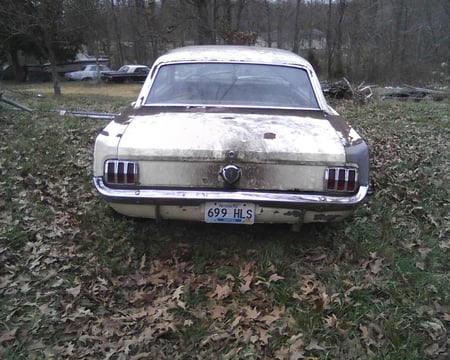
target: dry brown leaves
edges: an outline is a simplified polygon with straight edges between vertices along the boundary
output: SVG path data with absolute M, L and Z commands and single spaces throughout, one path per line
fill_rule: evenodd
M 413 335 L 424 341 L 418 345 L 427 357 L 440 359 L 448 355 L 448 330 L 450 310 L 437 284 L 445 286 L 448 276 L 432 268 L 429 259 L 437 249 L 423 237 L 432 232 L 442 253 L 449 254 L 448 219 L 441 215 L 446 200 L 435 192 L 427 194 L 409 185 L 427 175 L 427 168 L 413 169 L 403 165 L 419 161 L 431 164 L 438 155 L 433 148 L 427 153 L 421 152 L 424 140 L 411 128 L 407 132 L 418 141 L 405 144 L 395 133 L 390 139 L 365 127 L 377 157 L 374 162 L 376 193 L 363 210 L 367 213 L 342 226 L 314 229 L 297 236 L 276 230 L 237 230 L 189 225 L 162 225 L 115 218 L 108 214 L 90 185 L 92 140 L 100 125 L 86 125 L 76 121 L 69 130 L 59 130 L 58 119 L 50 119 L 48 127 L 40 128 L 27 118 L 19 132 L 15 123 L 5 119 L 0 148 L 6 160 L 0 158 L 0 357 L 98 359 L 184 358 L 208 359 L 215 353 L 226 359 L 249 358 L 299 359 L 314 358 L 379 358 L 390 354 L 396 337 L 402 341 Z M 437 295 L 415 306 L 415 279 L 396 265 L 394 250 L 413 258 L 416 270 L 431 273 L 427 293 Z M 202 254 L 201 247 L 213 241 L 220 242 L 220 251 Z M 432 176 L 426 181 L 435 186 L 446 177 Z M 389 209 L 385 214 L 376 213 L 380 203 Z M 396 284 L 405 292 L 401 297 L 394 295 Z M 379 238 L 384 238 L 375 249 L 371 243 Z M 386 229 L 396 229 L 392 239 Z M 444 173 L 443 164 L 434 169 Z M 275 246 L 284 251 L 277 255 Z

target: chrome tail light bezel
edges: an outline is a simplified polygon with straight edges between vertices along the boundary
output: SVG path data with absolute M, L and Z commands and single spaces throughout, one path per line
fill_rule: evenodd
M 359 187 L 359 182 L 358 169 L 354 167 L 329 167 L 325 169 L 324 182 L 324 187 L 326 192 L 347 193 L 354 193 L 358 191 Z
M 105 161 L 104 166 L 104 180 L 107 185 L 114 186 L 133 186 L 138 184 L 139 168 L 137 162 L 133 161 L 112 159 Z

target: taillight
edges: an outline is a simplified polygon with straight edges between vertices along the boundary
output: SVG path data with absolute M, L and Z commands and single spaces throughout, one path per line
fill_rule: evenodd
M 133 185 L 137 184 L 138 180 L 138 163 L 130 161 L 114 160 L 109 160 L 105 162 L 104 171 L 104 178 L 107 184 L 112 185 Z
M 327 191 L 350 192 L 356 191 L 358 183 L 358 173 L 357 169 L 353 168 L 343 168 L 338 167 L 334 168 L 327 168 L 325 172 L 325 187 Z

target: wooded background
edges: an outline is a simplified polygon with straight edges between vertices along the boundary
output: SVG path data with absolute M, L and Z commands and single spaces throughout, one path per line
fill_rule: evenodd
M 171 48 L 194 44 L 251 44 L 288 49 L 300 54 L 312 62 L 322 79 L 337 79 L 344 76 L 354 82 L 364 81 L 391 84 L 402 82 L 418 84 L 443 83 L 449 73 L 450 35 L 450 0 L 183 0 L 1 0 L 0 5 L 0 63 L 9 63 L 20 73 L 24 57 L 32 56 L 39 62 L 57 63 L 72 58 L 80 50 L 99 57 L 109 57 L 113 68 L 128 63 L 151 64 L 156 57 Z

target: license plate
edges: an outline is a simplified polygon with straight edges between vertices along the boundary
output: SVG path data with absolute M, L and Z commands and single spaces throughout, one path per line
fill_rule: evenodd
M 216 202 L 207 202 L 205 205 L 205 222 L 210 223 L 224 223 L 245 224 L 250 225 L 254 223 L 255 208 L 255 204 L 249 203 Z

